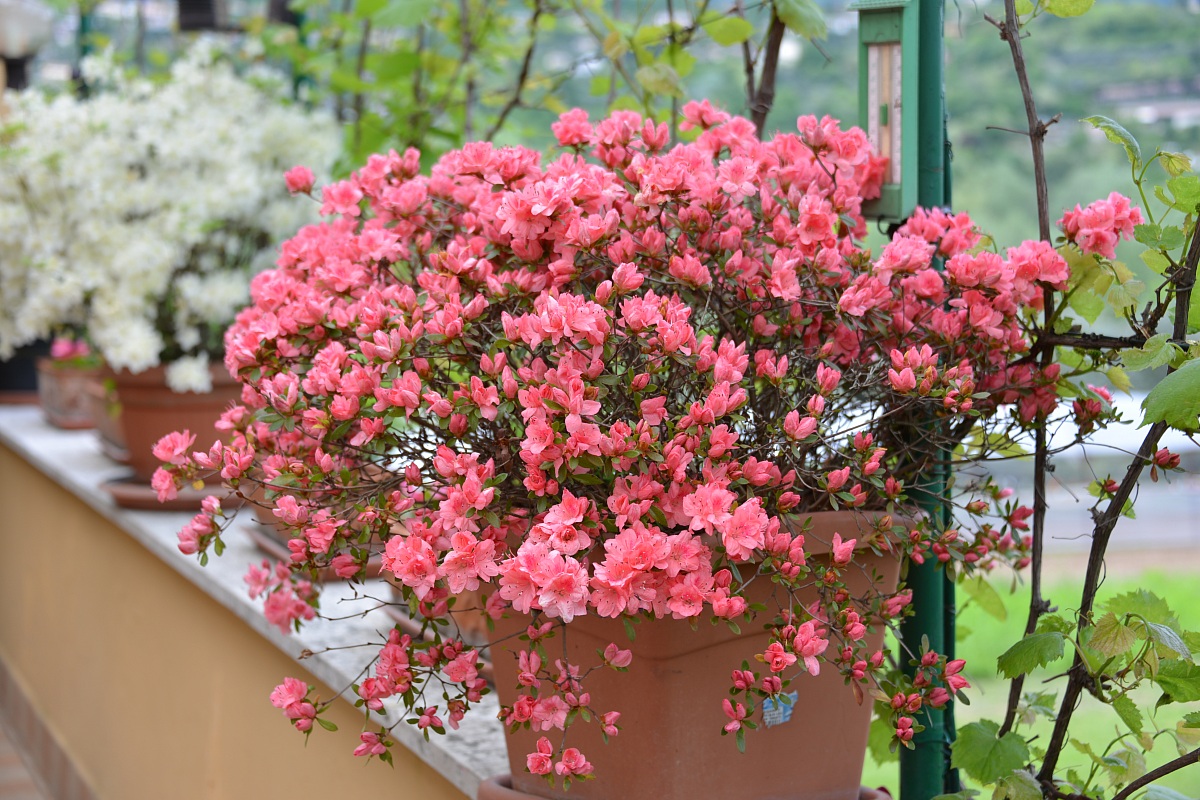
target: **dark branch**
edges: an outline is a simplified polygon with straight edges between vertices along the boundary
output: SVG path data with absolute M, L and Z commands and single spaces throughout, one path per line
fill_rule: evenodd
M 1175 759 L 1149 772 L 1132 782 L 1114 796 L 1112 800 L 1125 800 L 1135 792 L 1164 776 L 1190 765 L 1200 762 L 1200 747 Z
M 751 120 L 755 126 L 761 140 L 766 138 L 766 122 L 774 102 L 779 55 L 786 26 L 773 9 L 766 47 L 762 73 L 757 90 L 751 99 L 750 109 L 751 113 Z
M 543 11 L 542 3 L 538 0 L 535 6 L 534 12 L 530 19 L 529 27 L 530 43 L 524 55 L 513 94 L 497 116 L 496 120 L 483 139 L 491 142 L 502 127 L 510 114 L 521 102 L 521 97 L 528 78 L 537 42 L 537 26 Z

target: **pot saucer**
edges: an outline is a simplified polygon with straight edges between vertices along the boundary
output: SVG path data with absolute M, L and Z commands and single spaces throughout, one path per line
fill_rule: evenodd
M 133 477 L 125 477 L 106 482 L 101 486 L 114 500 L 119 507 L 136 510 L 189 511 L 199 511 L 204 497 L 222 492 L 221 486 L 216 485 L 199 490 L 188 487 L 180 489 L 176 498 L 164 503 L 159 503 L 156 491 L 147 483 L 142 482 Z

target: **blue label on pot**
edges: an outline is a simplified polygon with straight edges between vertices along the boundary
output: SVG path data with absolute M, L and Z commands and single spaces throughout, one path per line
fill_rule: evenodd
M 792 692 L 775 698 L 765 698 L 763 702 L 763 724 L 767 727 L 771 727 L 788 722 L 792 717 L 795 704 L 798 698 L 798 692 Z

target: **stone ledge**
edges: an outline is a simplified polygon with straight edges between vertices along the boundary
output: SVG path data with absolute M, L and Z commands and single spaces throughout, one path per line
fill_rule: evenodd
M 299 664 L 353 703 L 356 698 L 349 686 L 357 680 L 371 657 L 368 647 L 320 652 L 327 648 L 382 640 L 393 624 L 376 599 L 388 596 L 383 581 L 369 583 L 357 591 L 347 584 L 330 584 L 321 595 L 323 612 L 338 616 L 362 614 L 357 618 L 309 622 L 298 634 L 284 635 L 263 617 L 260 602 L 249 599 L 243 579 L 248 565 L 264 560 L 244 529 L 251 515 L 240 516 L 225 536 L 227 551 L 204 567 L 176 549 L 176 533 L 191 517 L 192 513 L 119 509 L 101 486 L 107 481 L 128 475 L 128 470 L 102 455 L 94 431 L 62 431 L 47 425 L 36 406 L 0 406 L 0 442 L 122 530 Z M 494 695 L 488 695 L 463 721 L 459 730 L 426 741 L 413 725 L 399 724 L 392 736 L 469 797 L 474 798 L 482 779 L 508 771 L 502 725 L 496 718 L 498 706 Z M 398 703 L 388 706 L 387 725 L 399 720 Z M 300 655 L 305 649 L 317 654 L 300 661 Z M 303 758 L 303 748 L 297 743 L 296 758 Z

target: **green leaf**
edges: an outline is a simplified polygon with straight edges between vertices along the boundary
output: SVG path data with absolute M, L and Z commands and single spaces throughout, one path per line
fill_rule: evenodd
M 1090 10 L 1094 4 L 1094 0 L 1047 0 L 1045 6 L 1047 11 L 1056 16 L 1061 17 L 1073 17 L 1080 16 Z
M 1200 176 L 1192 175 L 1182 175 L 1168 179 L 1167 188 L 1173 196 L 1175 207 L 1188 213 L 1195 212 L 1200 203 Z
M 1142 425 L 1163 421 L 1172 427 L 1185 431 L 1191 431 L 1197 429 L 1197 420 L 1200 416 L 1200 361 L 1194 360 L 1188 362 L 1175 372 L 1163 378 L 1149 393 L 1142 404 L 1145 414 Z
M 979 791 L 972 789 L 964 789 L 958 792 L 935 795 L 931 800 L 970 800 L 974 797 L 981 795 Z
M 1002 622 L 1007 620 L 1007 611 L 1003 599 L 983 576 L 963 581 L 962 587 L 977 605 L 989 615 Z
M 1066 635 L 1071 633 L 1074 629 L 1074 624 L 1058 614 L 1045 614 L 1039 620 L 1035 632 L 1039 633 L 1050 632 L 1057 632 Z
M 1150 784 L 1146 789 L 1139 797 L 1145 800 L 1194 800 L 1194 799 L 1175 790 L 1168 787 L 1157 784 Z
M 1124 783 L 1135 780 L 1145 774 L 1146 770 L 1145 757 L 1141 752 L 1126 748 L 1111 753 L 1103 758 L 1105 767 L 1116 783 Z
M 434 10 L 435 0 L 391 0 L 383 8 L 375 13 L 372 17 L 373 24 L 382 28 L 397 28 L 412 27 L 416 23 L 424 20 Z
M 693 70 L 698 59 L 688 51 L 683 44 L 671 44 L 664 51 L 662 59 L 673 67 L 681 78 L 688 76 Z
M 1166 625 L 1174 630 L 1179 631 L 1179 621 L 1165 600 L 1151 591 L 1144 589 L 1140 589 L 1116 595 L 1103 603 L 1102 608 L 1119 616 L 1136 615 L 1148 621 Z
M 635 78 L 642 87 L 652 94 L 679 98 L 683 96 L 683 92 L 678 73 L 667 63 L 655 63 L 639 68 L 635 74 Z
M 1154 679 L 1165 692 L 1165 702 L 1194 702 L 1200 699 L 1200 667 L 1180 660 L 1163 661 Z M 1164 700 L 1158 701 L 1161 705 Z
M 1181 175 L 1191 170 L 1192 166 L 1191 159 L 1183 153 L 1163 152 L 1158 155 L 1159 161 L 1168 174 L 1174 177 Z
M 1069 304 L 1073 310 L 1090 323 L 1095 323 L 1106 306 L 1104 298 L 1088 291 L 1076 291 L 1070 295 Z
M 1125 367 L 1132 371 L 1139 371 L 1156 368 L 1169 364 L 1175 352 L 1169 341 L 1169 334 L 1163 333 L 1152 337 L 1138 350 L 1127 350 L 1122 353 L 1122 360 Z
M 1186 714 L 1183 719 L 1184 727 L 1193 728 L 1200 728 L 1200 711 L 1199 711 Z
M 1018 15 L 1023 16 L 1033 13 L 1035 7 L 1030 0 L 1016 0 L 1015 5 L 1015 10 Z
M 1122 367 L 1116 366 L 1112 366 L 1105 371 L 1105 375 L 1114 388 L 1127 394 L 1131 393 L 1132 384 L 1127 372 Z
M 1100 618 L 1093 628 L 1091 637 L 1087 643 L 1090 648 L 1101 655 L 1107 657 L 1113 657 L 1127 652 L 1134 644 L 1137 638 L 1134 630 L 1121 622 L 1114 613 L 1110 612 Z
M 722 17 L 703 23 L 702 27 L 714 41 L 723 46 L 739 44 L 749 39 L 754 32 L 754 26 L 746 20 L 733 15 Z
M 333 732 L 338 730 L 337 725 L 331 721 L 318 717 L 315 719 L 323 729 Z
M 873 760 L 880 765 L 899 760 L 899 752 L 890 746 L 894 740 L 894 729 L 887 720 L 875 714 L 872 719 L 869 731 L 868 744 L 868 749 Z
M 1164 274 L 1169 267 L 1171 263 L 1169 259 L 1157 250 L 1153 250 L 1147 249 L 1140 254 L 1140 258 L 1151 270 L 1160 275 Z
M 365 19 L 371 17 L 383 9 L 387 5 L 387 0 L 358 0 L 355 4 L 354 11 L 355 16 L 361 19 Z
M 1025 770 L 1019 770 L 1004 778 L 999 781 L 993 794 L 992 800 L 1040 800 L 1043 796 L 1041 788 L 1035 777 Z
M 1136 734 L 1140 734 L 1143 729 L 1143 717 L 1133 700 L 1127 695 L 1118 695 L 1112 699 L 1112 706 L 1125 724 Z
M 775 13 L 790 31 L 809 39 L 824 39 L 827 34 L 827 26 L 823 15 L 820 9 L 813 0 L 774 0 Z
M 967 724 L 959 729 L 957 738 L 952 747 L 952 765 L 962 769 L 973 778 L 984 784 L 991 784 L 1023 768 L 1030 759 L 1028 747 L 1023 737 L 1011 731 L 999 738 L 999 724 L 988 720 Z
M 1159 647 L 1159 654 L 1168 657 L 1170 652 L 1176 657 L 1191 662 L 1192 658 L 1190 650 L 1180 635 L 1169 627 L 1158 623 L 1148 622 L 1148 626 L 1150 637 Z M 1164 649 L 1167 653 L 1162 652 Z
M 590 82 L 589 87 L 590 94 L 594 96 L 602 96 L 608 94 L 612 85 L 612 76 L 606 72 L 593 76 Z
M 997 659 L 997 670 L 1008 680 L 1048 664 L 1062 657 L 1064 650 L 1064 639 L 1063 634 L 1056 632 L 1030 634 L 1017 642 Z
M 1100 115 L 1083 118 L 1083 121 L 1102 131 L 1108 140 L 1114 143 L 1122 145 L 1125 149 L 1129 160 L 1136 170 L 1141 168 L 1141 151 L 1140 146 L 1135 137 L 1121 125 L 1110 118 Z M 1089 9 L 1094 0 L 1062 0 L 1060 6 L 1070 6 L 1085 3 Z M 1048 9 L 1057 16 L 1074 16 L 1055 12 L 1048 4 Z M 1079 14 L 1088 9 L 1084 8 Z

